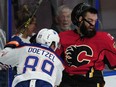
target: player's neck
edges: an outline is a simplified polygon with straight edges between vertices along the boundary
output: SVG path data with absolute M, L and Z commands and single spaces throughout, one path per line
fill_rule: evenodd
M 76 28 L 76 32 L 81 36 L 79 37 L 83 37 L 84 36 L 81 32 L 79 28 Z

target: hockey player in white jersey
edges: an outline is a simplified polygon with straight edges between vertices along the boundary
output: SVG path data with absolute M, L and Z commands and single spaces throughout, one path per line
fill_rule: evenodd
M 45 28 L 40 30 L 36 38 L 36 43 L 32 44 L 21 44 L 21 46 L 15 49 L 13 49 L 7 52 L 8 51 L 1 51 L 0 56 L 0 62 L 6 64 L 13 66 L 11 67 L 17 66 L 17 74 L 14 79 L 12 85 L 12 87 L 51 87 L 58 86 L 60 83 L 62 79 L 62 72 L 64 69 L 63 62 L 60 57 L 57 56 L 54 51 L 55 51 L 58 46 L 60 38 L 59 37 L 56 31 L 55 31 L 51 29 L 47 29 Z

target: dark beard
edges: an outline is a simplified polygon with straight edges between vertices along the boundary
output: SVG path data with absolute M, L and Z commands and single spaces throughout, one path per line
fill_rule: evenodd
M 87 37 L 90 38 L 94 36 L 95 36 L 96 32 L 95 28 L 91 31 L 89 31 L 85 25 L 84 21 L 80 27 L 80 31 L 83 35 L 83 37 Z

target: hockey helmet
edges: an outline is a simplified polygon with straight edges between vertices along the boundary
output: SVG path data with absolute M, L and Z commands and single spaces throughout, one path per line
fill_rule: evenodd
M 97 10 L 93 7 L 86 3 L 81 3 L 77 5 L 76 5 L 73 10 L 71 14 L 71 19 L 73 24 L 77 26 L 79 26 L 79 17 L 84 15 L 83 14 L 83 13 L 89 10 L 94 10 L 97 14 Z
M 59 42 L 60 39 L 58 33 L 52 29 L 50 29 L 44 28 L 40 30 L 37 35 L 36 40 L 37 43 L 45 44 L 46 45 L 51 46 L 52 42 L 55 42 L 55 51 L 57 49 Z

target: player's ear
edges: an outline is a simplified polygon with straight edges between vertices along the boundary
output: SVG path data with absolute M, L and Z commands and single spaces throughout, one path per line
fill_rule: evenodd
M 49 46 L 54 50 L 55 50 L 55 42 L 52 42 L 53 43 Z

